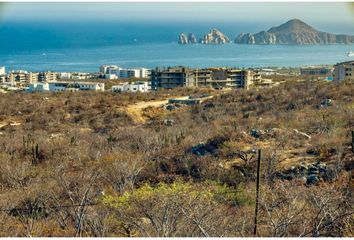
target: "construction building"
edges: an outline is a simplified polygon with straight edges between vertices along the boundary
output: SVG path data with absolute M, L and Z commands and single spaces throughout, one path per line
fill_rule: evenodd
M 334 66 L 333 77 L 333 81 L 336 82 L 347 81 L 354 82 L 354 61 L 348 61 L 346 62 L 338 63 L 335 65 Z
M 166 89 L 170 89 L 178 87 L 191 87 L 195 86 L 195 75 L 192 69 L 183 67 L 169 67 L 167 68 L 157 68 L 151 71 L 151 87 L 154 91 L 155 90 L 163 88 Z
M 195 69 L 188 68 L 182 67 L 170 67 L 166 68 L 157 68 L 151 71 L 151 88 L 155 90 L 163 88 L 165 89 L 169 89 L 177 87 L 203 87 L 222 88 L 226 87 L 239 88 L 247 88 L 260 78 L 260 75 L 256 72 L 249 70 L 243 70 L 231 68 L 217 68 Z

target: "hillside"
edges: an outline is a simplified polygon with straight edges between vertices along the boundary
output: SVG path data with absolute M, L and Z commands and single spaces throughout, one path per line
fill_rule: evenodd
M 351 150 L 351 131 L 354 125 L 354 84 L 335 84 L 323 81 L 309 81 L 297 82 L 289 81 L 271 89 L 234 90 L 227 92 L 205 89 L 180 89 L 147 93 L 123 94 L 86 92 L 41 94 L 8 93 L 0 95 L 0 222 L 0 236 L 31 236 L 152 237 L 253 237 L 256 162 L 258 149 L 262 149 L 261 187 L 258 236 L 283 237 L 353 236 L 353 181 L 352 176 L 354 156 Z M 194 106 L 162 106 L 170 96 L 196 96 L 208 93 L 214 97 Z M 134 119 L 137 113 L 140 119 Z
M 294 45 L 317 44 L 350 44 L 354 43 L 354 36 L 341 34 L 338 35 L 319 31 L 298 19 L 293 19 L 279 26 L 270 28 L 268 31 L 262 31 L 258 33 L 254 34 L 250 33 L 245 34 L 241 33 L 235 40 L 235 43 L 248 44 L 287 44 Z

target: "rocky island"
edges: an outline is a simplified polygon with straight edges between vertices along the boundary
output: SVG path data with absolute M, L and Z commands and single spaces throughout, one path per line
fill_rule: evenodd
M 229 37 L 228 37 L 217 29 L 213 28 L 198 41 L 194 34 L 192 33 L 187 34 L 183 32 L 179 35 L 179 44 L 193 44 L 197 43 L 206 44 L 221 44 L 230 43 L 230 41 Z
M 350 44 L 354 43 L 354 36 L 341 34 L 333 34 L 319 31 L 298 19 L 293 19 L 279 26 L 270 28 L 268 31 L 263 31 L 254 34 L 250 33 L 245 34 L 241 33 L 235 40 L 235 43 L 244 44 L 283 44 L 294 45 L 327 44 Z
M 205 34 L 203 38 L 201 39 L 200 43 L 205 44 L 221 44 L 230 43 L 230 39 L 224 34 L 218 30 L 214 28 L 215 29 L 211 29 L 209 33 Z
M 197 43 L 197 40 L 194 34 L 193 33 L 189 33 L 188 35 L 184 32 L 180 34 L 179 39 L 179 44 L 192 44 Z

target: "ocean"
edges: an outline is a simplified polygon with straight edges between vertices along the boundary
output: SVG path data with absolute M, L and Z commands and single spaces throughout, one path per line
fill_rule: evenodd
M 54 22 L 44 23 L 2 22 L 0 26 L 0 66 L 5 66 L 7 70 L 15 70 L 22 69 L 32 71 L 61 71 L 97 72 L 100 65 L 105 64 L 114 64 L 124 67 L 145 67 L 150 68 L 168 66 L 208 67 L 215 66 L 249 67 L 288 66 L 296 67 L 310 65 L 333 64 L 354 59 L 346 56 L 347 52 L 353 49 L 354 45 L 323 45 L 301 46 L 266 45 L 244 45 L 231 43 L 224 45 L 181 45 L 177 44 L 179 32 L 194 32 L 199 38 L 212 27 L 217 27 L 233 40 L 241 32 L 256 32 L 266 27 L 249 24 L 213 26 L 205 23 L 198 23 L 186 25 L 180 24 L 173 24 L 111 23 L 86 23 Z

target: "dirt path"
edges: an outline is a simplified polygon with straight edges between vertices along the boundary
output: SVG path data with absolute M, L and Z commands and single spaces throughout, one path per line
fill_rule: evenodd
M 147 119 L 148 118 L 143 115 L 143 110 L 149 107 L 160 107 L 168 103 L 168 99 L 175 99 L 184 100 L 189 98 L 189 96 L 177 96 L 173 97 L 173 96 L 162 100 L 146 101 L 140 102 L 133 104 L 127 106 L 123 108 L 125 112 L 131 116 L 135 123 L 142 123 L 140 124 L 146 123 Z M 214 97 L 222 94 L 231 91 L 231 89 L 224 89 L 224 90 L 216 92 L 210 96 L 205 98 L 203 98 L 203 101 L 210 99 Z
M 162 100 L 146 101 L 140 102 L 133 104 L 129 105 L 123 109 L 134 119 L 135 124 L 136 123 L 145 123 L 147 120 L 147 118 L 143 116 L 143 110 L 149 107 L 160 107 L 168 103 L 168 99 L 171 99 L 172 97 L 168 97 L 170 98 Z M 188 96 L 183 96 L 181 97 L 173 97 L 175 99 L 188 99 Z

